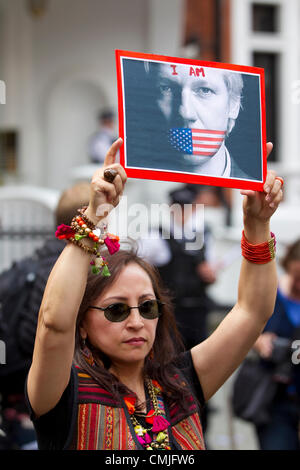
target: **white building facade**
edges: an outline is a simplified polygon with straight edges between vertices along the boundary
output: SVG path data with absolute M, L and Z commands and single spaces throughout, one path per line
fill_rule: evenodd
M 96 117 L 99 109 L 109 106 L 117 110 L 117 94 L 114 50 L 119 49 L 152 52 L 176 55 L 181 41 L 181 23 L 183 3 L 179 0 L 121 0 L 49 0 L 45 2 L 45 11 L 39 16 L 33 16 L 28 7 L 29 2 L 21 0 L 0 0 L 0 79 L 6 83 L 6 104 L 0 107 L 0 130 L 16 129 L 19 137 L 18 168 L 16 177 L 10 176 L 9 181 L 17 180 L 27 184 L 44 185 L 61 189 L 66 186 L 70 169 L 88 162 L 86 142 L 89 136 L 96 128 Z

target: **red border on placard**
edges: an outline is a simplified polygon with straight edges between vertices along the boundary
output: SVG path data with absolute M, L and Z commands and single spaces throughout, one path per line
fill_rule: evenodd
M 259 191 L 263 191 L 264 182 L 266 178 L 267 168 L 266 133 L 265 104 L 265 93 L 264 70 L 262 68 L 216 62 L 204 61 L 182 58 L 176 58 L 167 56 L 134 52 L 121 50 L 115 50 L 117 78 L 118 100 L 119 126 L 119 136 L 123 139 L 124 143 L 120 150 L 120 163 L 124 168 L 128 177 L 136 178 L 199 184 L 203 184 L 241 189 L 249 189 Z M 204 67 L 211 67 L 231 70 L 259 75 L 260 79 L 261 134 L 262 148 L 262 181 L 251 181 L 243 179 L 229 178 L 202 175 L 190 173 L 184 173 L 160 170 L 133 168 L 128 168 L 125 163 L 125 154 L 124 147 L 126 144 L 126 138 L 124 130 L 124 119 L 123 104 L 124 96 L 121 61 L 122 58 L 132 58 L 153 61 L 157 61 L 196 65 Z

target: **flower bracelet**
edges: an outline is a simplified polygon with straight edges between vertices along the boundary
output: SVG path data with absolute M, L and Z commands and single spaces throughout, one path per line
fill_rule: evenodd
M 82 249 L 87 253 L 94 255 L 95 259 L 91 261 L 91 269 L 93 274 L 99 274 L 100 272 L 104 276 L 110 276 L 110 274 L 107 261 L 100 254 L 99 247 L 105 244 L 108 250 L 111 255 L 117 252 L 120 247 L 118 236 L 108 233 L 106 224 L 96 228 L 94 223 L 90 221 L 84 213 L 85 207 L 78 209 L 78 212 L 82 215 L 75 216 L 72 220 L 70 226 L 63 224 L 59 225 L 55 233 L 56 238 L 70 242 L 76 245 Z M 93 247 L 89 247 L 80 241 L 85 238 L 90 238 L 94 243 Z

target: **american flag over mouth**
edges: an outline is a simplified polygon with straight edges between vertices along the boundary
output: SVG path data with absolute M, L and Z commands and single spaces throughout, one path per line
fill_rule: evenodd
M 213 156 L 219 149 L 225 137 L 226 131 L 201 129 L 185 128 L 173 128 L 169 130 L 169 140 L 172 146 L 184 154 L 204 156 Z

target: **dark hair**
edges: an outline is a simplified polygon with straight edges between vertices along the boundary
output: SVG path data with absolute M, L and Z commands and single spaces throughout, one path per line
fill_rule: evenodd
M 105 109 L 98 113 L 98 120 L 100 121 L 113 120 L 115 118 L 115 114 L 113 110 L 108 108 L 109 109 Z
M 77 319 L 76 331 L 75 354 L 74 358 L 76 363 L 97 381 L 104 388 L 113 394 L 116 399 L 133 392 L 124 385 L 108 370 L 110 366 L 110 358 L 98 349 L 96 349 L 86 340 L 87 344 L 97 361 L 97 366 L 91 367 L 87 362 L 82 353 L 82 339 L 80 335 L 80 327 L 90 304 L 113 282 L 117 279 L 124 267 L 131 263 L 136 263 L 147 273 L 151 280 L 155 295 L 163 303 L 162 314 L 158 321 L 155 340 L 153 346 L 153 358 L 145 357 L 144 374 L 158 381 L 167 395 L 171 396 L 172 400 L 176 402 L 180 401 L 184 408 L 188 403 L 188 388 L 173 377 L 179 372 L 172 362 L 183 350 L 183 344 L 177 328 L 173 312 L 171 298 L 167 290 L 162 287 L 162 282 L 157 269 L 143 259 L 131 248 L 130 250 L 121 250 L 109 258 L 110 277 L 95 276 L 91 273 L 88 277 L 86 288 L 79 311 Z
M 191 204 L 195 201 L 196 191 L 192 188 L 186 185 L 181 187 L 174 190 L 169 193 L 169 197 L 172 204 L 178 204 L 182 205 L 187 204 Z
M 299 261 L 300 259 L 300 239 L 299 239 L 289 246 L 285 254 L 285 255 L 281 261 L 281 264 L 286 271 L 288 270 L 288 266 L 290 262 L 295 261 Z

